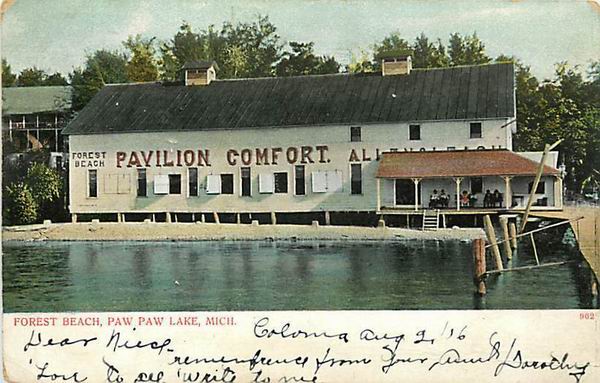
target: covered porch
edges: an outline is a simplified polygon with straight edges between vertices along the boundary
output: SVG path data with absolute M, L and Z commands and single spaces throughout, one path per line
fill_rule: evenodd
M 524 210 L 529 200 L 538 166 L 537 163 L 516 153 L 504 150 L 476 150 L 470 151 L 425 152 L 392 152 L 383 154 L 376 174 L 377 180 L 377 210 L 381 212 L 408 211 L 420 211 L 426 209 L 440 209 L 459 212 L 483 212 L 497 210 Z M 534 194 L 533 210 L 562 210 L 562 181 L 559 170 L 545 165 L 543 174 Z

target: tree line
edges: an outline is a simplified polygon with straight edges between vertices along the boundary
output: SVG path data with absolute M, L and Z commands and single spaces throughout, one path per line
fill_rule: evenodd
M 382 58 L 410 54 L 415 68 L 429 68 L 511 61 L 516 65 L 516 80 L 518 131 L 514 140 L 514 149 L 518 151 L 543 151 L 544 144 L 564 139 L 558 148 L 567 170 L 566 186 L 571 190 L 579 192 L 592 185 L 598 186 L 600 163 L 600 58 L 586 68 L 569 66 L 567 62 L 556 63 L 554 77 L 544 81 L 535 77 L 525 63 L 511 55 L 489 56 L 484 43 L 475 33 L 471 35 L 451 34 L 446 42 L 439 39 L 430 39 L 423 32 L 410 41 L 395 31 L 353 57 L 348 65 L 343 66 L 332 56 L 315 54 L 313 42 L 292 41 L 284 43 L 278 34 L 276 26 L 265 16 L 258 16 L 255 21 L 234 23 L 226 22 L 219 27 L 212 25 L 205 29 L 197 29 L 184 21 L 172 38 L 162 40 L 137 35 L 128 37 L 117 50 L 100 49 L 88 54 L 82 67 L 76 68 L 66 76 L 59 73 L 48 73 L 35 67 L 25 69 L 17 75 L 12 73 L 9 63 L 2 59 L 2 86 L 71 85 L 74 89 L 73 104 L 75 110 L 80 110 L 104 84 L 151 81 L 175 81 L 180 79 L 180 69 L 185 62 L 197 60 L 217 61 L 219 67 L 218 78 L 242 78 L 323 74 L 343 72 L 354 73 L 379 71 Z

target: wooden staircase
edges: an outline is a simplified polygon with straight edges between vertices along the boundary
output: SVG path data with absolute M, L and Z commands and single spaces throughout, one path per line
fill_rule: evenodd
M 435 209 L 437 210 L 424 210 L 423 215 L 423 224 L 422 229 L 423 231 L 427 230 L 431 231 L 435 231 L 439 229 L 439 214 L 440 216 L 439 210 Z

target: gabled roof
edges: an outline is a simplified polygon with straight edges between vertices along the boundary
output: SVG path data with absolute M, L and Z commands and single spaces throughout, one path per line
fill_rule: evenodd
M 446 177 L 495 176 L 535 176 L 539 164 L 517 153 L 506 150 L 464 150 L 462 151 L 417 152 L 387 152 L 382 154 L 376 176 L 380 178 L 423 178 Z M 549 166 L 545 166 L 543 174 L 550 175 L 556 175 L 560 171 Z
M 124 132 L 212 130 L 341 124 L 356 124 L 440 120 L 458 120 L 514 117 L 514 69 L 511 63 L 433 69 L 415 69 L 408 75 L 383 76 L 379 73 L 365 74 L 345 74 L 229 80 L 216 80 L 205 86 L 189 86 L 152 83 L 106 86 L 96 95 L 63 132 L 67 134 L 91 134 Z
M 70 109 L 72 100 L 72 87 L 68 86 L 38 86 L 34 87 L 12 87 L 2 88 L 2 101 L 3 99 L 2 109 L 3 115 L 28 114 L 47 112 L 62 112 Z
M 216 62 L 212 61 L 188 61 L 190 62 L 186 62 L 183 66 L 182 69 L 207 69 L 211 67 L 215 67 L 215 69 L 218 69 Z

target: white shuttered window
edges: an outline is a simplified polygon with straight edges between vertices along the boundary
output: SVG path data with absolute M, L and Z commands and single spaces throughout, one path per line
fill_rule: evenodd
M 157 195 L 168 194 L 169 192 L 169 176 L 167 175 L 155 175 L 154 178 L 154 194 Z
M 207 194 L 220 194 L 221 190 L 221 176 L 219 175 L 208 175 L 207 177 L 206 190 Z
M 259 193 L 264 194 L 273 193 L 274 191 L 274 174 L 259 174 Z

